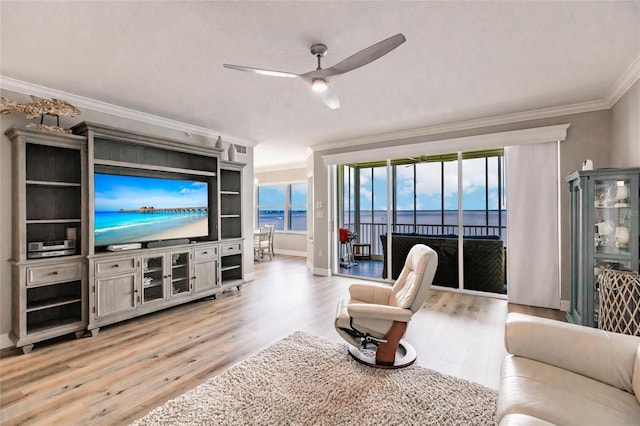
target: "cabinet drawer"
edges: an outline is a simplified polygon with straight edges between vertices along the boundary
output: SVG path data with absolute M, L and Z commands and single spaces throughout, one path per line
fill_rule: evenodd
M 222 244 L 221 247 L 221 256 L 231 255 L 236 254 L 240 254 L 242 251 L 242 243 L 238 242 L 236 243 L 232 243 Z
M 130 257 L 128 258 L 123 258 L 115 260 L 106 260 L 96 261 L 95 266 L 95 272 L 96 276 L 123 272 L 127 272 L 132 271 L 136 269 L 136 257 Z
M 209 247 L 196 248 L 194 251 L 194 260 L 197 261 L 211 260 L 217 258 L 218 254 L 218 246 L 211 246 Z
M 49 266 L 33 267 L 27 268 L 27 285 L 34 285 L 46 283 L 68 281 L 81 279 L 81 262 L 66 264 Z

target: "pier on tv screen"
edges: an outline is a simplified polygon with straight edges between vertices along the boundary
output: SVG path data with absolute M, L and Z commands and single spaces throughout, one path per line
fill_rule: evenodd
M 185 238 L 207 237 L 208 233 L 208 183 L 202 181 L 178 179 L 144 177 L 95 173 L 95 224 L 94 228 L 95 246 Z

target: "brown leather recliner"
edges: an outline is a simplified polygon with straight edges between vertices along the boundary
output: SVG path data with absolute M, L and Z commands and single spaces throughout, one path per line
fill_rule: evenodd
M 417 244 L 409 251 L 403 268 L 394 285 L 357 283 L 349 286 L 350 298 L 339 302 L 335 322 L 336 331 L 350 344 L 349 352 L 356 360 L 371 366 L 383 368 L 400 368 L 413 364 L 416 358 L 416 352 L 408 342 L 401 340 L 414 313 L 418 311 L 426 299 L 437 268 L 437 253 L 425 245 Z M 360 350 L 366 349 L 369 343 L 376 347 L 375 358 L 367 355 Z

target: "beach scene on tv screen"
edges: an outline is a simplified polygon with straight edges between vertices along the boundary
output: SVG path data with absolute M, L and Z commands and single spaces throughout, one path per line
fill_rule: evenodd
M 183 180 L 105 174 L 95 173 L 95 220 L 94 233 L 96 246 L 184 238 L 204 237 L 208 235 L 208 186 L 206 182 Z

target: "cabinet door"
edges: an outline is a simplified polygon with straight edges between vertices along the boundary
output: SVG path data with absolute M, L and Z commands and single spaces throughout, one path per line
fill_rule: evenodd
M 194 264 L 194 292 L 204 291 L 213 288 L 217 285 L 217 260 L 210 261 L 204 262 Z
M 162 254 L 154 256 L 145 256 L 141 258 L 142 274 L 142 294 L 141 301 L 143 305 L 154 301 L 161 301 L 165 299 L 165 269 L 164 262 L 165 256 Z
M 570 321 L 577 324 L 582 324 L 584 303 L 583 290 L 584 283 L 583 274 L 583 263 L 585 255 L 583 240 L 585 237 L 583 230 L 584 217 L 583 216 L 583 190 L 580 179 L 575 179 L 569 183 L 570 197 L 570 215 L 571 219 L 569 228 L 570 236 L 571 256 L 570 260 L 571 270 L 571 291 L 570 308 L 567 314 Z
M 592 254 L 589 259 L 589 268 L 586 272 L 586 305 L 589 316 L 583 324 L 594 327 L 598 325 L 599 307 L 599 288 L 597 277 L 604 268 L 637 270 L 638 248 L 637 212 L 638 204 L 637 176 L 629 175 L 618 175 L 620 176 L 593 178 L 593 195 L 588 234 L 593 238 L 589 248 Z
M 99 318 L 105 316 L 135 309 L 137 304 L 137 293 L 136 272 L 96 280 L 96 317 Z
M 190 251 L 185 251 L 183 252 L 173 252 L 168 255 L 170 259 L 168 267 L 170 272 L 169 275 L 170 288 L 169 293 L 171 297 L 182 296 L 190 294 L 191 292 L 190 261 Z
M 613 254 L 625 258 L 630 256 L 633 245 L 632 234 L 635 230 L 634 222 L 635 216 L 633 209 L 635 198 L 631 199 L 631 180 L 628 176 L 617 179 L 594 180 L 594 202 L 593 219 L 594 247 L 595 255 L 608 255 Z

